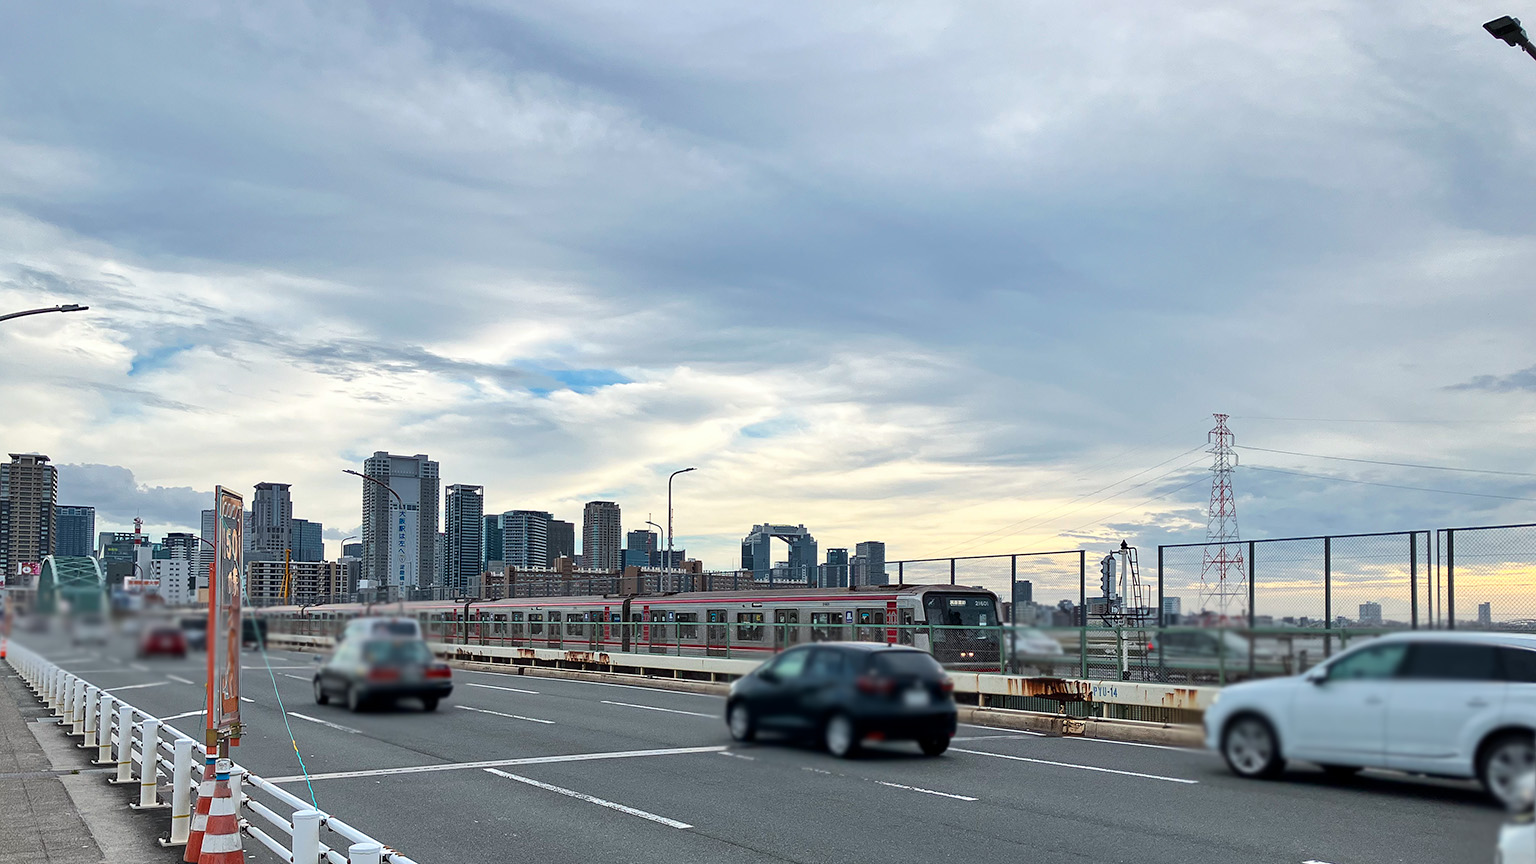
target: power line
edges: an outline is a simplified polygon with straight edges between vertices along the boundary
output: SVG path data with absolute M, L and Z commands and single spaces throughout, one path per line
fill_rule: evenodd
M 1096 526 L 1125 513 L 1162 499 L 1206 480 L 1203 476 L 1198 476 L 1188 483 L 1142 501 L 1093 522 L 1064 531 L 1058 532 L 1056 536 L 1066 536 Z M 1037 544 L 1032 550 L 1043 544 Z
M 1439 425 L 1458 424 L 1503 425 L 1527 423 L 1531 421 L 1522 419 L 1502 420 L 1440 419 L 1389 419 L 1343 418 L 1289 417 L 1273 417 L 1246 415 L 1232 415 L 1233 420 L 1243 420 L 1291 422 L 1350 423 L 1409 424 L 1426 424 Z
M 1536 498 L 1492 494 L 1439 489 L 1392 484 L 1338 477 L 1250 465 L 1245 465 L 1246 469 L 1317 479 L 1405 490 L 1519 501 L 1536 501 Z
M 1422 469 L 1521 477 L 1536 477 L 1533 473 L 1428 465 L 1325 455 L 1259 447 L 1248 445 L 1235 445 L 1240 449 L 1313 458 L 1369 464 Z

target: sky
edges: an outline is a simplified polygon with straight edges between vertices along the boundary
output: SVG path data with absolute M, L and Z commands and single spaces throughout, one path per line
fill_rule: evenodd
M 0 322 L 0 448 L 48 454 L 60 468 L 60 502 L 98 507 L 98 530 L 194 528 L 215 487 L 291 482 L 296 516 L 324 522 L 331 552 L 361 525 L 361 480 L 342 474 L 375 451 L 431 454 L 447 483 L 484 485 L 488 510 L 545 509 L 577 522 L 585 500 L 618 500 L 626 530 L 666 518 L 666 476 L 676 468 L 675 542 L 716 570 L 737 565 L 740 539 L 758 522 L 805 524 L 825 548 L 883 539 L 891 559 L 1200 541 L 1206 532 L 1212 413 L 1228 413 L 1240 449 L 1234 488 L 1243 538 L 1536 521 L 1536 315 L 1531 274 L 1536 271 L 1536 63 L 1482 31 L 1508 4 L 1470 3 L 992 3 L 525 3 L 178 2 L 111 3 L 85 19 L 59 4 L 7 3 L 0 38 L 0 312 L 74 302 L 90 311 Z M 1343 461 L 1339 457 L 1507 473 L 1472 473 Z

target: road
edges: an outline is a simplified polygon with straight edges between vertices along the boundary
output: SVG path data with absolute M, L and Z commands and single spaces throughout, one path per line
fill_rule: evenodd
M 319 806 L 422 862 L 519 861 L 542 862 L 932 862 L 988 860 L 1058 862 L 1365 864 L 1491 861 L 1500 814 L 1472 785 L 1371 771 L 1339 784 L 1308 767 L 1296 765 L 1278 782 L 1239 781 L 1213 753 L 964 726 L 946 756 L 925 760 L 913 746 L 890 745 L 845 762 L 809 747 L 770 741 L 738 746 L 725 733 L 722 698 L 633 686 L 455 670 L 455 693 L 433 714 L 411 703 L 357 714 L 312 700 L 312 654 L 276 650 L 243 654 L 244 719 L 250 732 L 234 755 L 244 766 L 305 798 L 309 793 L 286 727 L 291 729 Z M 69 670 L 199 737 L 204 660 L 134 660 L 126 639 L 104 648 L 74 648 L 58 636 L 27 635 L 21 641 Z

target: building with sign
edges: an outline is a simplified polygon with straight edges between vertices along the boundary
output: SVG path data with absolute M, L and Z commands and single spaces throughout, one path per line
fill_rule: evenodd
M 49 456 L 33 453 L 12 453 L 9 463 L 0 463 L 0 572 L 13 577 L 20 562 L 36 563 L 55 553 L 56 524 L 57 469 L 50 464 Z
M 374 584 L 393 589 L 414 588 L 430 582 L 437 570 L 436 549 L 439 530 L 439 503 L 441 492 L 438 463 L 423 454 L 399 456 L 379 451 L 364 462 L 364 474 L 372 480 L 363 484 L 363 577 Z
M 95 533 L 95 507 L 87 506 L 57 505 L 55 509 L 55 547 L 54 554 L 73 557 L 83 557 L 92 555 Z
M 622 569 L 622 545 L 621 514 L 619 505 L 611 501 L 593 501 L 585 504 L 583 515 L 582 548 L 583 563 L 587 569 L 601 571 L 617 571 Z

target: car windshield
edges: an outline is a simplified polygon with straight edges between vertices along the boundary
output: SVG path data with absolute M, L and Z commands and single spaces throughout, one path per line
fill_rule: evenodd
M 364 659 L 368 664 L 383 665 L 424 664 L 432 661 L 432 656 L 424 641 L 418 640 L 373 640 L 366 643 L 363 648 Z

